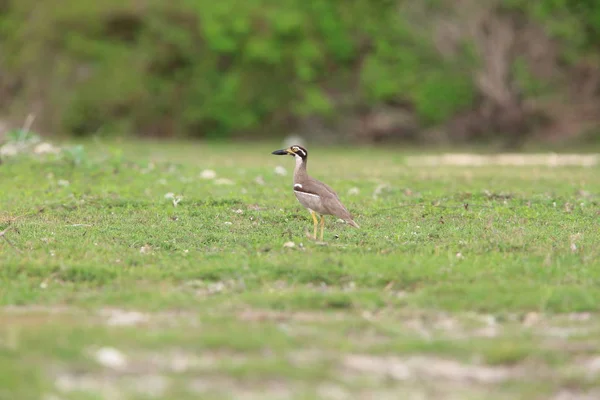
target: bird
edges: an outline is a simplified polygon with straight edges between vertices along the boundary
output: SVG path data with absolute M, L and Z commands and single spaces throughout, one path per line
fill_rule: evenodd
M 321 219 L 320 222 L 321 227 L 320 236 L 320 240 L 323 241 L 323 236 L 325 219 L 325 215 L 333 215 L 343 220 L 350 225 L 356 228 L 361 228 L 353 219 L 353 217 L 340 200 L 336 192 L 328 185 L 308 175 L 307 168 L 308 151 L 303 147 L 299 145 L 293 145 L 287 148 L 273 151 L 272 155 L 289 155 L 295 157 L 295 166 L 293 178 L 293 190 L 297 199 L 311 214 L 314 224 L 313 240 L 317 240 L 317 227 L 319 222 L 316 215 L 319 214 Z

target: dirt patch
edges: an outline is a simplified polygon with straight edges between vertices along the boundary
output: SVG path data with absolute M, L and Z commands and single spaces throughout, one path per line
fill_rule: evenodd
M 600 390 L 593 390 L 589 392 L 578 392 L 574 390 L 562 390 L 550 399 L 552 400 L 595 400 L 600 399 Z
M 66 373 L 57 374 L 54 380 L 54 386 L 57 391 L 61 393 L 84 392 L 100 395 L 104 398 L 108 398 L 116 400 L 131 398 L 125 394 L 133 393 L 151 398 L 156 397 L 162 397 L 168 389 L 170 385 L 170 380 L 165 376 L 153 374 L 132 376 L 119 376 L 107 374 L 86 374 Z
M 117 327 L 149 326 L 158 325 L 162 327 L 177 326 L 183 324 L 189 326 L 198 323 L 198 315 L 192 312 L 180 311 L 144 312 L 129 309 L 113 308 L 103 308 L 92 311 L 80 308 L 64 306 L 7 306 L 0 308 L 0 326 L 17 325 L 21 326 L 51 324 L 60 322 L 65 323 L 95 323 Z
M 330 312 L 326 313 L 322 312 L 285 312 L 273 310 L 257 309 L 245 309 L 237 314 L 239 319 L 245 321 L 274 321 L 278 322 L 283 321 L 314 322 L 328 322 L 346 320 L 350 318 L 350 315 L 342 313 Z
M 232 398 L 246 400 L 279 399 L 283 400 L 295 398 L 295 386 L 288 382 L 278 381 L 274 380 L 262 382 L 257 382 L 253 384 L 240 382 L 230 378 L 223 377 L 219 377 L 215 379 L 195 379 L 188 383 L 188 390 L 193 393 L 201 395 L 222 395 L 227 394 L 226 398 Z
M 345 356 L 342 363 L 345 370 L 351 373 L 367 374 L 379 378 L 403 381 L 423 379 L 440 379 L 465 382 L 471 382 L 487 384 L 497 384 L 517 376 L 517 372 L 514 368 L 501 366 L 468 365 L 453 360 L 419 356 L 413 356 L 404 358 L 392 356 L 383 357 L 355 354 Z
M 489 166 L 493 165 L 510 166 L 542 166 L 555 167 L 574 166 L 591 167 L 600 164 L 600 154 L 513 154 L 509 153 L 492 155 L 485 155 L 461 153 L 448 153 L 444 154 L 431 156 L 421 156 L 407 157 L 406 161 L 408 165 L 415 166 L 441 166 L 445 165 L 456 166 Z

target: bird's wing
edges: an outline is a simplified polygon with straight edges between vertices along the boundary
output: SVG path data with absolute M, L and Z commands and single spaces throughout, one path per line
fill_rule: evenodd
M 329 194 L 338 199 L 337 193 L 328 185 L 318 180 L 313 178 L 308 178 L 304 185 L 304 189 L 318 194 L 322 196 Z
M 350 213 L 342 203 L 337 194 L 331 187 L 324 183 L 313 179 L 314 184 L 320 186 L 321 199 L 323 206 L 333 215 L 345 220 L 352 219 L 352 217 Z
M 337 217 L 347 221 L 352 219 L 352 215 L 350 213 L 346 208 L 341 202 L 338 197 L 333 194 L 329 193 L 321 197 L 322 204 L 331 214 Z
M 324 183 L 313 178 L 310 178 L 302 183 L 302 188 L 294 188 L 296 190 L 312 194 L 317 194 L 320 198 L 323 207 L 333 215 L 344 220 L 352 220 L 352 216 L 341 202 L 336 192 L 331 187 Z

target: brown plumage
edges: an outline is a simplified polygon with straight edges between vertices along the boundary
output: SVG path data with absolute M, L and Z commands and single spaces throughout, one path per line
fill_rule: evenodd
M 321 233 L 320 237 L 323 241 L 324 219 L 324 215 L 333 215 L 343 220 L 354 227 L 359 228 L 359 225 L 354 221 L 352 216 L 346 208 L 341 202 L 336 192 L 328 185 L 320 181 L 309 176 L 307 172 L 307 150 L 300 146 L 296 145 L 288 148 L 272 152 L 272 154 L 279 155 L 290 155 L 295 157 L 296 165 L 295 165 L 293 181 L 294 185 L 294 193 L 299 202 L 310 212 L 314 223 L 314 233 L 313 238 L 316 239 L 318 221 L 315 214 L 321 215 Z

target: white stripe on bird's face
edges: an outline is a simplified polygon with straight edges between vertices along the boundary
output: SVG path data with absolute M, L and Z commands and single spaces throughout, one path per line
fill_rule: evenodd
M 298 149 L 297 152 L 297 154 L 302 155 L 300 156 L 304 158 L 305 156 L 306 158 L 306 152 L 304 150 L 300 149 Z
M 302 189 L 302 185 L 298 183 L 296 184 L 294 184 L 294 188 L 297 188 Z
M 307 155 L 307 153 L 301 148 L 297 146 L 293 146 L 291 149 L 293 153 L 294 152 L 296 156 L 301 156 L 299 157 L 305 158 Z

